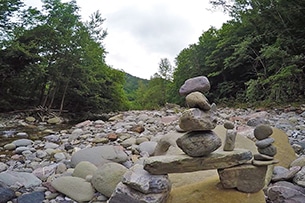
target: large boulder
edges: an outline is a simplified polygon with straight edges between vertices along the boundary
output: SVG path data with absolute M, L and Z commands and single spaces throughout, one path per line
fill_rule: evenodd
M 167 203 L 207 203 L 211 202 L 224 203 L 234 203 L 238 202 L 247 203 L 265 203 L 265 197 L 263 191 L 260 191 L 256 193 L 248 193 L 240 192 L 234 189 L 224 189 L 219 182 L 218 175 L 207 178 L 203 181 L 187 185 L 181 187 L 173 188 L 167 201 Z M 201 177 L 199 178 L 196 179 L 201 179 Z
M 88 161 L 97 166 L 100 166 L 111 161 L 115 162 L 122 163 L 128 160 L 128 157 L 121 147 L 117 146 L 105 145 L 106 146 L 101 146 L 83 149 L 74 153 L 71 158 L 71 163 L 74 168 L 79 162 L 84 161 Z

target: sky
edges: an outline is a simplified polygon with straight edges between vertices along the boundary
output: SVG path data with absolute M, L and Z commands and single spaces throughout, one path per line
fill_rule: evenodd
M 220 11 L 212 11 L 212 7 L 207 0 L 115 0 L 76 0 L 77 4 L 80 8 L 80 13 L 84 21 L 88 20 L 90 15 L 96 11 L 99 10 L 105 20 L 103 25 L 108 34 L 104 40 L 104 45 L 108 53 L 106 56 L 106 63 L 112 67 L 123 71 L 137 77 L 148 79 L 156 73 L 157 73 L 161 59 L 166 58 L 170 61 L 171 65 L 175 66 L 174 60 L 182 50 L 192 44 L 197 43 L 200 36 L 212 26 L 219 28 L 230 18 Z M 40 0 L 24 0 L 26 5 L 41 8 L 42 4 Z M 67 0 L 62 0 L 62 2 L 67 2 Z

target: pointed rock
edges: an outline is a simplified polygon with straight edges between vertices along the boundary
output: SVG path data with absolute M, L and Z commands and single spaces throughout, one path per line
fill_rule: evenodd
M 197 108 L 192 108 L 183 112 L 181 118 L 180 116 L 179 124 L 180 128 L 186 131 L 198 131 L 211 130 L 215 128 L 217 124 L 217 119 L 213 117 L 212 113 L 203 111 Z

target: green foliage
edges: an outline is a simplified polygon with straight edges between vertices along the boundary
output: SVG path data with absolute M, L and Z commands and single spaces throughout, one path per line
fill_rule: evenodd
M 282 0 L 278 1 L 262 0 L 249 0 L 251 1 L 237 0 L 233 1 L 227 0 L 210 1 L 215 7 L 220 6 L 231 15 L 232 19 L 226 23 L 218 30 L 211 28 L 203 33 L 199 38 L 199 41 L 180 52 L 176 59 L 176 68 L 174 72 L 173 84 L 173 88 L 177 91 L 185 79 L 199 75 L 203 75 L 208 76 L 211 84 L 211 92 L 207 95 L 210 101 L 221 102 L 226 102 L 234 100 L 239 102 L 258 103 L 275 103 L 280 102 L 284 103 L 304 100 L 305 94 L 304 86 L 305 84 L 305 62 L 304 58 L 305 42 L 304 38 L 305 30 L 303 25 L 305 21 L 302 14 L 305 10 L 305 2 L 300 0 L 294 1 Z M 175 101 L 180 102 L 174 95 L 172 91 Z
M 72 112 L 93 111 L 110 111 L 127 109 L 128 103 L 123 87 L 125 74 L 121 72 L 113 69 L 105 63 L 105 57 L 106 53 L 102 42 L 108 33 L 102 27 L 104 20 L 99 12 L 94 13 L 91 17 L 90 21 L 85 23 L 81 22 L 78 12 L 79 9 L 74 1 L 63 3 L 59 0 L 43 0 L 43 11 L 41 12 L 31 8 L 22 12 L 24 21 L 16 27 L 16 31 L 14 36 L 1 51 L 0 70 L 1 79 L 0 84 L 1 87 L 0 92 L 2 106 L 0 110 L 9 110 L 27 108 L 39 106 L 50 109 L 68 110 Z

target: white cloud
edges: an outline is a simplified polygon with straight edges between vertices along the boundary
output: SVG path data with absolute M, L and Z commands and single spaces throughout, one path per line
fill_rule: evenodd
M 186 48 L 190 44 L 196 43 L 201 34 L 212 26 L 219 27 L 229 18 L 220 12 L 212 12 L 206 9 L 211 7 L 207 0 L 190 0 L 186 1 L 168 0 L 116 0 L 112 1 L 108 0 L 77 0 L 77 4 L 80 6 L 83 19 L 87 20 L 90 15 L 95 11 L 100 10 L 102 17 L 106 19 L 103 26 L 108 30 L 108 35 L 104 41 L 105 47 L 109 53 L 106 57 L 107 64 L 111 65 L 114 68 L 119 69 L 138 77 L 149 79 L 152 75 L 158 71 L 158 64 L 162 58 L 168 58 L 174 66 L 174 59 L 182 49 Z M 26 4 L 37 5 L 38 0 L 26 0 Z

